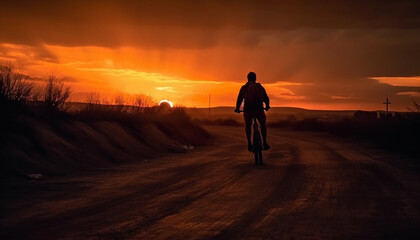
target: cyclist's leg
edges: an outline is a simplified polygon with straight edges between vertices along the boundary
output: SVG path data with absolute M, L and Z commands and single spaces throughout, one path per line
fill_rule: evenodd
M 253 115 L 247 112 L 244 112 L 244 116 L 245 126 L 245 131 L 247 139 L 248 146 L 248 150 L 250 151 L 252 150 L 251 135 L 252 116 Z

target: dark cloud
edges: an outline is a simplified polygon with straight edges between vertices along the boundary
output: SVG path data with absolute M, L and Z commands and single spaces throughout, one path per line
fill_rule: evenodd
M 273 32 L 298 29 L 375 29 L 379 28 L 406 29 L 418 29 L 420 25 L 420 3 L 416 1 L 323 1 L 319 2 L 307 1 L 179 1 L 175 0 L 161 1 L 76 1 L 3 1 L 0 19 L 0 26 L 3 32 L 0 36 L 0 41 L 26 44 L 43 43 L 73 46 L 93 45 L 97 46 L 148 45 L 162 47 L 205 47 L 214 45 L 223 33 L 220 29 L 227 29 L 239 32 L 248 31 Z M 258 37 L 254 36 L 246 39 L 244 43 L 255 44 Z M 313 33 L 309 38 L 317 38 Z
M 7 44 L 0 44 L 0 57 L 7 59 L 12 59 L 16 62 L 20 64 L 25 65 L 33 61 L 38 61 L 40 60 L 45 62 L 56 63 L 58 62 L 58 57 L 53 53 L 46 48 L 43 44 L 33 45 L 14 46 Z M 15 55 L 18 51 L 19 55 Z

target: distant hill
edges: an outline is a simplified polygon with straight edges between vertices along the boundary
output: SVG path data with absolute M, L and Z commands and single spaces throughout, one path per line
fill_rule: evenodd
M 267 113 L 268 121 L 275 121 L 287 118 L 292 115 L 297 118 L 295 119 L 313 118 L 334 119 L 353 116 L 353 115 L 356 110 L 310 110 L 301 108 L 289 107 L 272 107 Z M 224 119 L 231 118 L 239 120 L 242 119 L 242 115 L 234 113 L 234 107 L 215 107 L 210 109 L 210 114 L 208 108 L 187 108 L 187 111 L 192 118 L 201 119 Z
M 358 110 L 313 110 L 301 108 L 293 107 L 272 107 L 267 113 L 268 121 L 275 121 L 287 119 L 293 115 L 297 120 L 308 118 L 314 118 L 328 120 L 335 120 L 340 119 L 344 117 L 351 117 Z M 194 119 L 209 119 L 213 120 L 220 119 L 234 119 L 240 121 L 243 119 L 242 114 L 238 114 L 234 113 L 234 107 L 224 106 L 216 107 L 210 108 L 186 108 L 187 113 Z M 83 109 L 86 105 L 86 103 L 68 103 L 69 109 L 70 111 L 78 109 Z M 135 108 L 134 105 L 130 107 Z

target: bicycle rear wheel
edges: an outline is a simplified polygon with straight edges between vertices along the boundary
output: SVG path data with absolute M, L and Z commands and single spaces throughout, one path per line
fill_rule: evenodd
M 255 165 L 259 165 L 259 152 L 257 151 L 254 152 Z
M 254 123 L 254 129 L 253 144 L 254 150 L 253 148 L 255 163 L 257 165 L 263 165 L 262 150 L 263 148 L 262 143 L 261 134 L 256 123 Z
M 263 165 L 263 161 L 262 152 L 261 150 L 259 151 L 254 152 L 254 157 L 256 166 L 257 165 Z

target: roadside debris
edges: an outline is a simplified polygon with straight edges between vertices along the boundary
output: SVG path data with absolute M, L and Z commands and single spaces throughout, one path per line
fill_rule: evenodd
M 27 177 L 32 180 L 41 180 L 43 177 L 43 175 L 41 174 L 28 174 Z
M 183 145 L 183 147 L 186 151 L 190 151 L 194 149 L 194 146 L 190 145 Z

